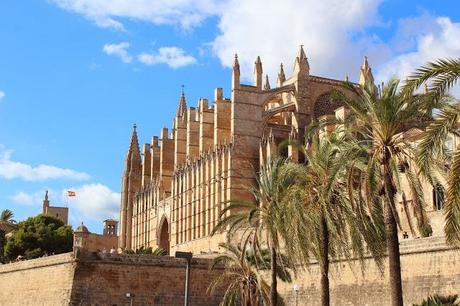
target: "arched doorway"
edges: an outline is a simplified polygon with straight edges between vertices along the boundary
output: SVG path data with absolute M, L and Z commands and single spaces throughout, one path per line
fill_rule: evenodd
M 167 220 L 164 216 L 160 224 L 158 238 L 159 236 L 159 247 L 166 251 L 166 254 L 169 255 L 170 245 L 169 225 Z

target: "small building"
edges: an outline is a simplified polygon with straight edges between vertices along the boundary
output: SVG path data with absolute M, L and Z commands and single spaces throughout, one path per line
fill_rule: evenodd
M 45 196 L 43 203 L 42 214 L 50 215 L 56 217 L 60 219 L 67 225 L 68 225 L 68 208 L 66 207 L 50 206 L 50 203 L 48 197 L 48 191 L 46 191 Z
M 103 221 L 103 233 L 102 235 L 90 232 L 86 226 L 82 223 L 74 232 L 74 250 L 78 249 L 83 250 L 87 252 L 98 252 L 103 251 L 112 252 L 117 249 L 118 245 L 118 237 L 117 233 L 118 221 L 112 219 L 108 219 Z

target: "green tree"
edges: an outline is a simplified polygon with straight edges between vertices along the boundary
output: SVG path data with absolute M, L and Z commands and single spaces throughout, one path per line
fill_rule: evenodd
M 413 306 L 456 306 L 460 305 L 460 303 L 458 300 L 458 295 L 443 296 L 439 295 L 432 295 L 434 296 L 429 296 L 427 299 L 423 300 L 421 304 L 413 304 Z
M 16 221 L 12 218 L 14 218 L 14 214 L 11 210 L 7 209 L 6 209 L 2 211 L 0 215 L 0 221 L 11 223 L 16 223 Z
M 208 288 L 208 292 L 212 292 L 219 286 L 225 285 L 226 287 L 220 306 L 233 306 L 237 305 L 246 306 L 256 306 L 265 305 L 270 302 L 270 287 L 265 281 L 263 277 L 259 272 L 255 262 L 259 262 L 263 265 L 269 266 L 270 264 L 260 259 L 256 260 L 253 255 L 248 253 L 247 243 L 244 243 L 243 247 L 234 245 L 229 243 L 222 243 L 218 245 L 226 251 L 212 260 L 211 271 L 220 265 L 224 265 L 225 269 L 223 273 L 213 280 Z
M 260 252 L 264 248 L 263 244 L 267 245 L 270 252 L 271 275 L 270 298 L 270 304 L 274 306 L 278 305 L 277 280 L 278 261 L 282 260 L 281 251 L 281 242 L 279 234 L 284 226 L 284 221 L 281 217 L 283 212 L 285 203 L 284 199 L 289 193 L 289 189 L 295 184 L 295 177 L 291 175 L 285 166 L 285 160 L 281 158 L 276 158 L 271 160 L 265 165 L 261 166 L 259 172 L 256 176 L 256 185 L 250 189 L 255 201 L 245 202 L 234 202 L 229 204 L 221 213 L 221 219 L 214 229 L 213 234 L 218 231 L 228 229 L 229 238 L 239 230 L 243 230 L 251 237 L 252 245 L 256 252 Z M 228 217 L 226 213 L 230 211 L 232 212 Z
M 426 215 L 423 194 L 419 175 L 417 175 L 415 165 L 417 161 L 414 146 L 402 134 L 409 127 L 415 125 L 425 125 L 432 121 L 432 106 L 426 103 L 427 99 L 426 95 L 407 95 L 399 90 L 399 80 L 390 80 L 378 93 L 374 85 L 359 88 L 347 83 L 346 87 L 358 97 L 353 100 L 341 95 L 341 98 L 349 108 L 354 118 L 353 125 L 361 131 L 362 141 L 368 148 L 368 156 L 367 175 L 365 187 L 369 189 L 369 197 L 362 197 L 370 207 L 376 198 L 380 199 L 383 206 L 383 213 L 385 226 L 387 250 L 389 262 L 389 277 L 391 296 L 391 305 L 396 306 L 402 306 L 403 302 L 398 231 L 400 217 L 396 205 L 396 197 L 398 193 L 405 197 L 399 181 L 403 176 L 407 180 L 420 232 L 429 233 L 430 229 L 429 221 Z M 428 172 L 424 174 L 428 181 L 433 182 L 433 178 Z
M 35 258 L 48 254 L 57 254 L 71 251 L 73 243 L 73 233 L 71 227 L 64 224 L 62 220 L 48 215 L 39 215 L 35 217 L 31 217 L 24 221 L 18 223 L 18 227 L 12 236 L 8 238 L 4 250 L 5 257 L 10 260 L 14 260 L 19 256 L 23 256 L 28 259 Z
M 0 230 L 0 263 L 4 263 L 5 262 L 4 255 L 4 247 L 6 243 L 6 241 L 5 232 L 2 230 Z
M 373 223 L 371 219 L 358 200 L 353 201 L 357 194 L 349 191 L 347 183 L 348 171 L 350 167 L 355 167 L 359 164 L 360 148 L 351 141 L 342 130 L 337 130 L 329 135 L 319 136 L 316 130 L 312 130 L 309 145 L 302 150 L 305 157 L 305 165 L 287 164 L 297 176 L 296 188 L 291 188 L 285 211 L 285 225 L 280 234 L 285 242 L 287 254 L 294 254 L 299 260 L 307 266 L 313 257 L 318 261 L 321 273 L 321 305 L 326 306 L 330 305 L 329 276 L 329 268 L 331 259 L 349 258 L 353 255 L 362 259 L 366 248 L 364 241 L 380 266 L 384 253 L 384 246 L 383 223 L 378 213 L 375 219 L 380 222 Z
M 418 164 L 422 173 L 442 172 L 447 169 L 446 184 L 447 194 L 444 209 L 445 223 L 444 230 L 447 242 L 458 247 L 460 246 L 460 153 L 459 147 L 450 149 L 446 148 L 445 144 L 448 137 L 455 136 L 460 137 L 459 127 L 460 111 L 458 104 L 446 103 L 445 96 L 448 92 L 456 83 L 460 76 L 460 58 L 455 59 L 440 59 L 434 62 L 430 62 L 424 66 L 416 70 L 407 80 L 404 88 L 406 95 L 410 95 L 418 88 L 425 83 L 429 83 L 428 90 L 428 104 L 437 108 L 436 115 L 433 122 L 428 125 L 425 133 L 418 147 Z M 439 168 L 439 161 L 445 161 L 441 166 Z

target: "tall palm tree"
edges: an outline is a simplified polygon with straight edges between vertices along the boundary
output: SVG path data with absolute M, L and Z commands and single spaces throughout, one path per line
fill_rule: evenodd
M 391 300 L 392 306 L 402 306 L 403 302 L 398 231 L 400 217 L 396 206 L 397 194 L 402 195 L 403 191 L 400 182 L 403 176 L 407 180 L 411 197 L 420 231 L 429 232 L 429 221 L 426 215 L 424 202 L 420 179 L 416 172 L 414 164 L 416 163 L 414 146 L 404 136 L 403 132 L 413 125 L 425 125 L 432 120 L 430 106 L 426 102 L 425 95 L 408 95 L 399 91 L 399 80 L 393 79 L 378 92 L 373 84 L 360 89 L 348 83 L 345 86 L 354 93 L 357 98 L 351 99 L 341 95 L 341 98 L 349 108 L 355 119 L 354 126 L 359 127 L 363 136 L 363 143 L 367 142 L 369 149 L 367 153 L 369 174 L 364 185 L 372 191 L 368 194 L 378 194 L 383 206 L 383 210 L 389 265 Z M 376 197 L 364 197 L 364 201 L 371 205 Z M 434 181 L 429 173 L 423 173 L 429 181 Z
M 424 84 L 430 83 L 428 94 L 430 104 L 438 108 L 435 120 L 428 125 L 426 132 L 420 143 L 417 157 L 421 172 L 426 173 L 445 170 L 437 167 L 439 160 L 445 160 L 449 163 L 446 180 L 447 184 L 447 195 L 444 207 L 445 223 L 444 230 L 447 242 L 456 246 L 460 246 L 460 149 L 454 147 L 452 152 L 445 149 L 445 141 L 451 134 L 460 137 L 459 127 L 460 111 L 458 104 L 452 104 L 444 103 L 443 99 L 448 92 L 456 83 L 460 77 L 460 58 L 456 59 L 441 59 L 427 64 L 418 69 L 409 78 L 406 82 L 404 89 L 407 95 L 411 94 L 419 87 Z
M 265 243 L 270 251 L 271 276 L 270 297 L 270 304 L 273 306 L 278 306 L 277 279 L 277 272 L 281 258 L 281 242 L 279 234 L 284 226 L 284 219 L 280 218 L 283 212 L 285 203 L 284 200 L 289 193 L 289 189 L 295 184 L 295 178 L 286 171 L 285 160 L 281 158 L 274 158 L 261 167 L 256 179 L 257 184 L 250 189 L 255 201 L 247 202 L 234 202 L 229 204 L 221 213 L 221 219 L 214 229 L 213 234 L 219 231 L 228 229 L 228 233 L 230 237 L 239 230 L 244 230 L 251 238 L 254 249 L 259 253 L 263 248 Z M 227 216 L 228 211 L 233 213 Z
M 14 218 L 14 214 L 11 210 L 7 209 L 4 209 L 1 213 L 0 217 L 0 221 L 11 223 L 16 223 L 16 221 L 12 218 Z
M 383 230 L 379 230 L 378 224 L 373 224 L 367 213 L 363 211 L 359 205 L 352 205 L 352 203 L 363 203 L 357 200 L 352 201 L 358 194 L 349 191 L 347 181 L 349 166 L 358 164 L 359 147 L 353 146 L 342 131 L 336 131 L 328 136 L 320 137 L 315 131 L 308 146 L 302 150 L 305 156 L 306 165 L 290 164 L 292 171 L 297 174 L 296 188 L 291 188 L 289 197 L 285 212 L 286 225 L 280 233 L 286 242 L 286 252 L 299 257 L 302 262 L 308 265 L 312 257 L 317 259 L 321 273 L 321 305 L 330 306 L 329 273 L 330 260 L 343 258 L 350 259 L 352 254 L 362 259 L 365 251 L 365 240 L 372 255 L 377 259 L 377 263 L 381 266 L 384 251 Z
M 218 245 L 226 251 L 224 253 L 214 258 L 210 269 L 214 269 L 217 265 L 225 265 L 225 271 L 213 280 L 207 291 L 212 293 L 219 285 L 226 285 L 226 289 L 220 304 L 222 306 L 233 306 L 237 305 L 246 306 L 258 306 L 269 303 L 270 297 L 270 288 L 256 267 L 248 252 L 247 243 L 244 243 L 243 247 L 234 245 L 229 243 L 222 243 Z

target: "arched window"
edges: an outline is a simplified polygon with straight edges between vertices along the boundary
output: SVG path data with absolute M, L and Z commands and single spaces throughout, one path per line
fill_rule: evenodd
M 433 206 L 435 210 L 439 210 L 443 209 L 444 204 L 445 200 L 444 188 L 441 184 L 437 184 L 433 189 Z

